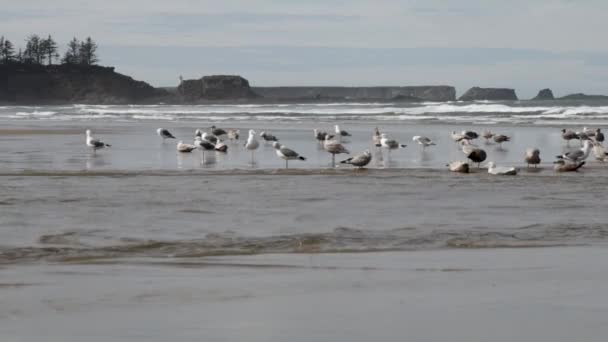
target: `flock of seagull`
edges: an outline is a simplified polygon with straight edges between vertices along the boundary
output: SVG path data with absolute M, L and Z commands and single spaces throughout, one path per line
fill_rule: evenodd
M 596 159 L 603 162 L 608 159 L 608 153 L 603 146 L 604 136 L 600 129 L 589 129 L 585 127 L 581 133 L 562 128 L 561 135 L 569 147 L 571 139 L 580 141 L 581 148 L 569 151 L 557 156 L 553 166 L 556 172 L 569 172 L 576 171 L 582 167 L 592 151 Z M 206 133 L 198 128 L 195 132 L 193 144 L 184 143 L 181 139 L 176 146 L 178 153 L 190 153 L 196 150 L 202 151 L 204 161 L 206 151 L 227 152 L 229 147 L 222 139 L 226 138 L 234 142 L 239 140 L 240 134 L 239 129 L 223 129 L 212 125 Z M 480 136 L 477 132 L 466 130 L 459 133 L 454 131 L 450 135 L 451 139 L 458 144 L 465 157 L 480 168 L 482 163 L 487 159 L 487 152 L 473 141 L 483 136 L 487 144 L 492 140 L 501 146 L 510 140 L 510 136 L 484 131 Z M 326 152 L 330 153 L 332 157 L 332 168 L 336 165 L 336 154 L 351 154 L 343 143 L 348 142 L 348 137 L 352 136 L 349 132 L 342 130 L 335 124 L 333 133 L 314 129 L 313 133 L 315 138 Z M 262 132 L 258 135 L 264 142 L 271 143 L 277 156 L 285 161 L 285 168 L 289 167 L 289 160 L 306 161 L 305 157 L 293 150 L 280 143 L 277 137 L 267 132 Z M 376 128 L 372 134 L 372 144 L 378 148 L 385 148 L 390 155 L 391 151 L 407 147 Z M 372 152 L 368 149 L 339 162 L 361 168 L 366 166 L 372 161 Z M 260 146 L 257 133 L 250 129 L 244 146 L 251 154 L 251 164 L 255 163 L 255 152 Z M 488 173 L 495 175 L 515 175 L 519 172 L 516 167 L 498 166 L 490 160 L 487 164 Z M 532 165 L 535 169 L 541 163 L 540 152 L 539 148 L 528 148 L 523 156 L 528 168 Z M 102 141 L 93 137 L 90 130 L 86 130 L 86 145 L 94 151 L 112 146 Z M 446 165 L 451 172 L 469 173 L 471 169 L 469 162 L 465 161 L 452 161 Z M 436 145 L 432 140 L 424 136 L 414 136 L 411 140 L 425 148 Z M 158 128 L 157 133 L 163 140 L 176 138 L 170 131 L 164 128 Z

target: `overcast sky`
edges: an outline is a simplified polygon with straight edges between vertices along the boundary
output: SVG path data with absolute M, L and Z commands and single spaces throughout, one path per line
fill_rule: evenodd
M 29 33 L 52 34 L 63 47 L 71 37 L 91 37 L 99 43 L 101 64 L 116 66 L 118 71 L 158 86 L 172 86 L 178 84 L 178 77 L 195 78 L 210 74 L 241 74 L 253 85 L 409 85 L 444 84 L 456 86 L 459 95 L 471 86 L 514 87 L 521 98 L 533 96 L 540 88 L 549 87 L 558 95 L 575 92 L 608 94 L 608 44 L 605 36 L 608 31 L 608 0 L 451 0 L 416 0 L 408 1 L 386 0 L 215 0 L 211 1 L 177 0 L 165 1 L 143 0 L 70 1 L 64 0 L 44 1 L 29 0 L 4 2 L 0 11 L 0 33 L 20 46 Z

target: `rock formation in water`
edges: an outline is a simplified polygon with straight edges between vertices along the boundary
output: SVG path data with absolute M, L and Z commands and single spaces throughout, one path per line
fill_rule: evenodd
M 535 97 L 531 100 L 554 100 L 554 96 L 551 89 L 548 88 L 540 90 L 536 97 Z
M 608 100 L 608 96 L 604 95 L 589 95 L 581 93 L 574 93 L 576 94 L 571 94 L 558 98 L 560 100 Z
M 188 102 L 203 100 L 216 100 L 239 99 L 250 99 L 258 97 L 250 88 L 248 80 L 240 76 L 222 75 L 215 75 L 211 76 L 205 76 L 200 79 L 192 80 L 183 80 L 177 89 L 177 94 L 183 101 Z
M 486 88 L 474 87 L 470 89 L 459 98 L 459 100 L 464 101 L 487 100 L 518 100 L 514 89 L 504 88 Z
M 129 103 L 156 102 L 169 94 L 166 90 L 157 89 L 144 82 L 134 80 L 130 77 L 115 72 L 113 67 L 73 65 L 52 65 L 48 66 L 29 64 L 14 63 L 0 65 L 0 102 L 11 104 L 41 104 L 74 103 L 118 104 Z
M 342 101 L 362 101 L 369 100 L 376 101 L 380 100 L 389 101 L 451 101 L 455 100 L 455 88 L 451 86 L 415 86 L 393 87 L 322 87 L 252 87 L 253 91 L 264 98 L 270 100 L 287 101 L 291 100 L 304 101 L 311 101 L 322 100 L 333 101 L 337 100 Z

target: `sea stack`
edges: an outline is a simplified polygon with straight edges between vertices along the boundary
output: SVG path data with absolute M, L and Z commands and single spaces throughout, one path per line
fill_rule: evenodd
M 514 89 L 506 88 L 490 88 L 472 87 L 458 99 L 464 101 L 489 100 L 518 100 Z
M 535 97 L 531 100 L 553 100 L 555 99 L 551 89 L 547 88 L 540 90 L 536 97 Z
M 237 99 L 245 99 L 258 97 L 251 89 L 248 80 L 240 76 L 226 75 L 214 75 L 210 76 L 205 76 L 199 79 L 189 80 L 183 80 L 178 87 L 178 94 L 184 100 L 188 102 L 200 100 L 214 100 Z

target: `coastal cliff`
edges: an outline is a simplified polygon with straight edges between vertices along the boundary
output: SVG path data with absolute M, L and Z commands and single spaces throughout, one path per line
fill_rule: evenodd
M 417 101 L 454 101 L 456 92 L 453 86 L 405 86 L 403 87 L 253 87 L 252 90 L 259 95 L 266 99 L 283 100 L 374 100 Z
M 115 72 L 113 67 L 104 67 L 93 65 L 72 65 L 68 64 L 44 66 L 45 65 L 15 63 L 15 64 L 0 64 L 0 102 L 6 103 L 25 104 L 80 103 L 113 104 L 153 102 L 169 95 L 167 91 L 155 88 L 144 82 L 135 80 L 130 77 Z
M 472 87 L 458 99 L 464 101 L 489 100 L 518 100 L 514 89 L 504 88 L 490 88 Z
M 200 79 L 190 80 L 183 80 L 177 89 L 177 94 L 182 101 L 189 102 L 204 100 L 248 99 L 259 97 L 251 89 L 248 80 L 240 76 L 224 75 L 215 75 L 211 76 L 205 76 Z

